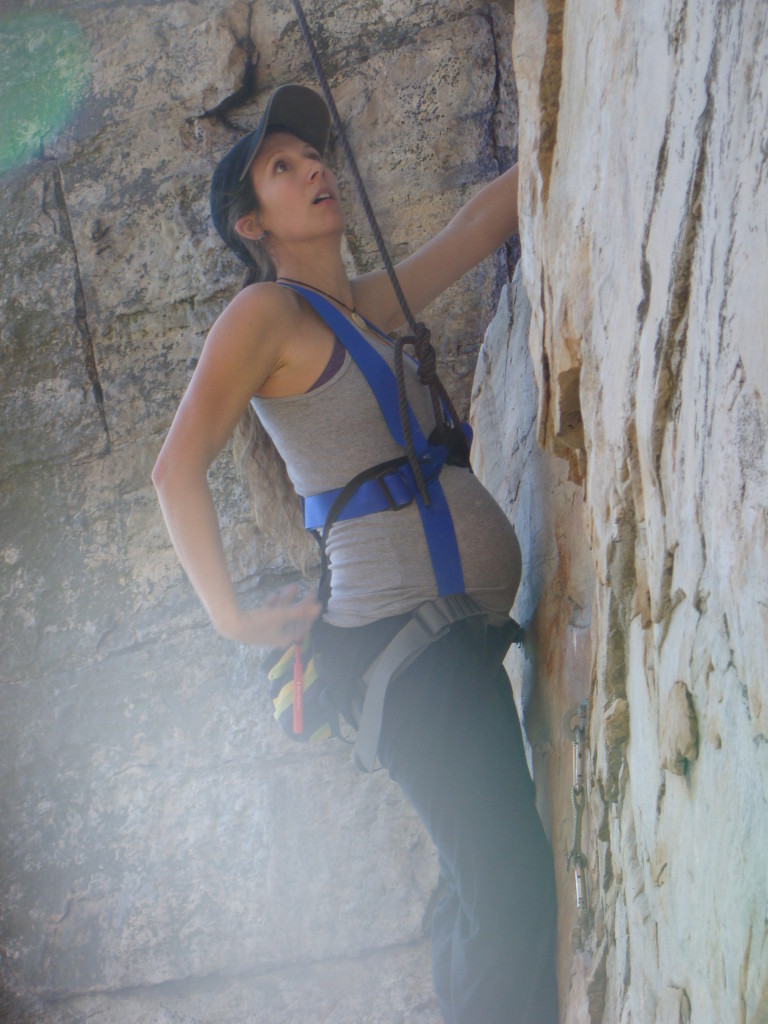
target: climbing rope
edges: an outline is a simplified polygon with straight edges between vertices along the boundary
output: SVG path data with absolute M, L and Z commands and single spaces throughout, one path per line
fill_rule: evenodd
M 393 289 L 411 333 L 395 342 L 394 356 L 400 418 L 408 461 L 420 494 L 425 504 L 430 505 L 430 501 L 419 460 L 415 450 L 408 411 L 403 362 L 403 348 L 408 345 L 412 346 L 419 365 L 418 378 L 429 390 L 436 427 L 429 439 L 431 443 L 445 445 L 452 454 L 452 461 L 469 465 L 468 445 L 463 433 L 458 415 L 436 371 L 436 357 L 429 330 L 423 322 L 415 320 L 401 287 L 349 143 L 300 0 L 291 0 L 320 86 L 351 173 L 364 211 Z

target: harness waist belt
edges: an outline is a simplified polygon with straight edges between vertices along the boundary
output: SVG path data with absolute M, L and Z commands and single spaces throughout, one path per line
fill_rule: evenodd
M 386 471 L 358 485 L 356 490 L 347 500 L 343 508 L 334 518 L 338 521 L 356 518 L 377 512 L 389 510 L 397 511 L 408 506 L 416 498 L 417 490 L 411 470 L 403 458 L 403 464 L 397 468 Z M 332 506 L 344 488 L 338 488 L 302 498 L 304 524 L 307 529 L 321 529 L 324 525 Z M 427 483 L 436 477 L 447 460 L 447 449 L 435 446 L 432 451 L 420 457 L 424 479 Z

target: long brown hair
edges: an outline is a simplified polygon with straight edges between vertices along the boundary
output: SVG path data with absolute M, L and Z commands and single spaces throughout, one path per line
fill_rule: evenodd
M 236 468 L 248 485 L 253 502 L 256 524 L 261 533 L 278 548 L 290 564 L 307 576 L 319 563 L 319 549 L 314 539 L 304 528 L 299 498 L 291 481 L 285 463 L 250 403 L 234 431 L 232 449 Z M 252 259 L 240 285 L 241 290 L 255 283 L 276 280 L 275 264 L 263 243 L 240 236 Z M 231 196 L 228 217 L 231 227 L 244 215 L 258 208 L 258 201 L 248 174 Z

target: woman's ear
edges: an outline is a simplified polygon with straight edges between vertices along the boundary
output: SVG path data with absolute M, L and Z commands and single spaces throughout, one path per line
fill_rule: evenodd
M 255 211 L 251 211 L 237 220 L 235 224 L 235 229 L 239 235 L 252 240 L 260 241 L 264 234 Z

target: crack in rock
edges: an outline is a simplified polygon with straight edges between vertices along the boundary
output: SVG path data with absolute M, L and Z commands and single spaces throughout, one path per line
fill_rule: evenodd
M 562 81 L 563 32 L 565 5 L 564 0 L 547 0 L 545 5 L 547 10 L 546 50 L 539 83 L 541 120 L 540 142 L 538 161 L 542 179 L 542 201 L 545 206 L 548 198 L 555 148 L 557 140 L 561 86 Z
M 232 130 L 237 130 L 228 117 L 228 113 L 243 106 L 256 96 L 257 88 L 257 78 L 256 74 L 260 56 L 255 47 L 252 36 L 253 5 L 249 5 L 246 34 L 244 38 L 235 37 L 235 49 L 244 52 L 245 62 L 241 83 L 235 91 L 221 100 L 216 106 L 186 119 L 188 124 L 200 120 L 209 119 L 221 122 Z
M 81 274 L 77 248 L 68 209 L 61 170 L 57 161 L 51 161 L 53 169 L 53 185 L 54 203 L 58 218 L 57 228 L 71 250 L 74 266 L 74 321 L 82 342 L 83 361 L 93 396 L 106 437 L 106 454 L 111 450 L 111 439 L 107 420 L 103 388 L 100 379 L 93 340 L 88 320 L 88 312 Z M 43 203 L 43 211 L 49 218 L 51 214 L 46 205 L 46 199 L 44 194 Z

